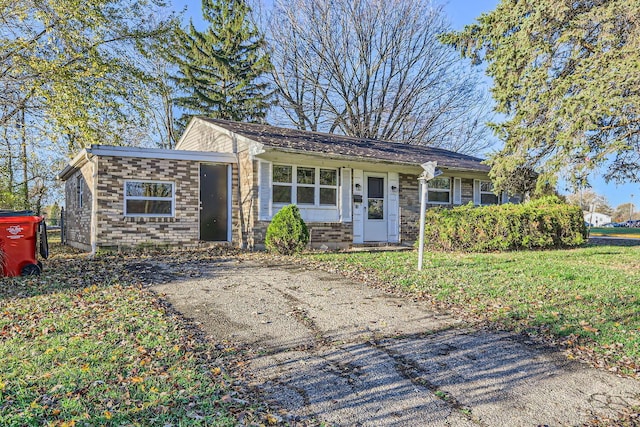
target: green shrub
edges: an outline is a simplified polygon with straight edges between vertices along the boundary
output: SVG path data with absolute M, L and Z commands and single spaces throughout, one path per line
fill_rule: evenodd
M 426 213 L 425 232 L 425 245 L 431 249 L 440 250 L 457 250 L 475 252 L 578 246 L 586 242 L 586 230 L 582 213 L 579 208 L 562 203 L 557 197 L 551 196 L 520 204 L 511 204 L 475 207 L 471 204 L 450 209 L 442 208 L 429 209 Z
M 305 248 L 309 240 L 309 233 L 306 225 L 300 214 L 298 207 L 294 205 L 287 205 L 275 214 L 266 232 L 265 243 L 267 250 L 277 252 L 281 254 L 288 255 L 300 252 Z

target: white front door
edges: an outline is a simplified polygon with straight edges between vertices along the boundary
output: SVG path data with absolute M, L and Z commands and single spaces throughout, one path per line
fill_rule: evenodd
M 364 242 L 388 242 L 388 215 L 386 182 L 387 174 L 373 173 L 364 173 L 364 196 L 363 200 L 364 208 Z

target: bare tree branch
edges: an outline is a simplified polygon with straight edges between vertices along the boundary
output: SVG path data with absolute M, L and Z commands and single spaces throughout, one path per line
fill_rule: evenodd
M 489 104 L 487 95 L 479 86 L 479 75 L 450 48 L 437 41 L 438 35 L 449 30 L 442 8 L 421 0 L 300 0 L 280 1 L 275 4 L 268 35 L 274 67 L 272 79 L 279 92 L 280 106 L 285 117 L 284 123 L 304 129 L 341 133 L 352 136 L 439 146 L 468 153 L 478 153 L 491 145 L 490 132 L 484 123 L 489 120 L 490 109 L 478 107 Z

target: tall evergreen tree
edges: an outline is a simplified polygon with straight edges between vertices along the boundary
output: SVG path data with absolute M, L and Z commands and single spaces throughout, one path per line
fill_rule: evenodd
M 210 24 L 204 32 L 197 31 L 192 21 L 187 30 L 178 31 L 176 48 L 169 54 L 170 60 L 178 66 L 179 71 L 174 81 L 184 94 L 174 100 L 175 104 L 185 110 L 179 121 L 179 125 L 184 126 L 193 114 L 201 114 L 210 117 L 237 121 L 256 122 L 263 120 L 271 103 L 271 93 L 265 80 L 261 79 L 271 68 L 269 57 L 264 51 L 265 42 L 262 35 L 250 20 L 251 9 L 244 0 L 202 0 L 203 18 Z
M 496 125 L 496 130 L 505 143 L 504 147 L 490 158 L 495 186 L 502 189 L 509 176 L 520 168 L 530 168 L 539 172 L 538 186 L 555 182 L 559 176 L 565 176 L 579 188 L 585 185 L 590 173 L 603 173 L 606 180 L 640 182 L 640 20 L 640 0 L 586 0 L 568 1 L 546 0 L 501 0 L 494 11 L 480 16 L 475 24 L 465 27 L 462 31 L 444 35 L 441 40 L 455 47 L 464 55 L 487 64 L 487 72 L 494 80 L 493 94 L 498 112 L 504 114 L 505 122 Z

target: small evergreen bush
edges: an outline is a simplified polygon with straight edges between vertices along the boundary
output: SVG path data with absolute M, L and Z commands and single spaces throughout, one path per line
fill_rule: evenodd
M 306 225 L 300 214 L 298 207 L 294 205 L 287 205 L 275 214 L 266 231 L 265 244 L 268 251 L 274 251 L 284 255 L 288 255 L 300 252 L 305 248 L 309 240 L 309 233 Z
M 431 249 L 440 250 L 457 250 L 475 252 L 578 246 L 586 242 L 586 230 L 582 213 L 579 207 L 563 204 L 555 195 L 520 204 L 510 204 L 475 207 L 471 204 L 450 209 L 436 208 L 427 210 L 425 226 L 425 245 Z

